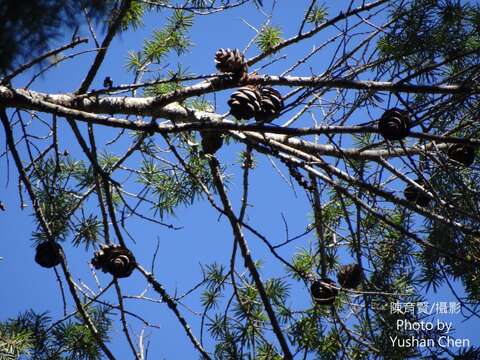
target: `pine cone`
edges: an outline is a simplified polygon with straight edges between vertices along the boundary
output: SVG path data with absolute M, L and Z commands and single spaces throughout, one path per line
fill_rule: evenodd
M 206 154 L 215 154 L 221 147 L 223 143 L 223 136 L 216 131 L 206 130 L 200 132 L 201 138 L 202 138 L 201 143 L 203 151 Z
M 47 242 L 43 242 L 37 245 L 36 249 L 35 262 L 41 266 L 47 268 L 51 268 L 61 263 L 62 257 L 62 248 L 58 243 L 49 241 Z
M 242 169 L 254 169 L 256 165 L 255 162 L 255 161 L 251 153 L 247 151 L 248 152 L 243 152 L 242 155 L 243 160 L 241 166 Z
M 472 146 L 461 144 L 453 144 L 448 147 L 447 154 L 449 158 L 458 162 L 468 167 L 468 166 L 472 165 L 475 159 L 475 150 Z
M 318 305 L 329 305 L 333 304 L 338 293 L 338 291 L 335 287 L 336 285 L 331 279 L 325 278 L 320 280 L 316 280 L 312 283 L 310 288 L 312 296 Z
M 260 95 L 260 111 L 255 115 L 255 119 L 259 122 L 270 122 L 274 119 L 278 117 L 284 106 L 283 99 L 281 95 L 278 91 L 273 88 L 268 86 L 263 86 L 258 91 Z
M 92 265 L 97 269 L 101 269 L 103 272 L 107 272 L 118 278 L 122 278 L 130 276 L 136 266 L 136 262 L 132 253 L 127 249 L 119 245 L 103 245 L 99 251 L 95 252 L 94 257 L 91 261 Z
M 420 206 L 424 207 L 428 206 L 430 202 L 430 198 L 428 195 L 421 191 L 416 187 L 410 184 L 408 184 L 405 189 L 404 191 L 404 195 L 407 200 L 415 203 Z M 420 185 L 424 187 L 424 182 L 420 179 L 419 178 L 416 182 Z
M 343 288 L 354 289 L 360 285 L 362 277 L 362 273 L 361 268 L 358 264 L 350 264 L 340 267 L 337 275 L 337 279 L 339 283 Z
M 405 138 L 409 134 L 410 130 L 410 121 L 408 113 L 406 110 L 401 110 L 397 108 L 393 108 L 386 111 L 379 120 L 378 128 L 381 134 L 385 139 L 390 140 L 400 140 Z
M 228 105 L 230 106 L 230 112 L 235 118 L 239 120 L 243 119 L 247 120 L 251 118 L 257 114 L 260 110 L 260 96 L 258 92 L 255 88 L 249 87 L 240 87 L 237 91 L 233 93 L 228 101 Z
M 219 71 L 223 73 L 233 73 L 237 77 L 241 78 L 247 75 L 248 71 L 248 67 L 245 60 L 244 54 L 240 50 L 236 49 L 233 50 L 229 49 L 220 49 L 215 53 L 215 58 L 216 66 Z

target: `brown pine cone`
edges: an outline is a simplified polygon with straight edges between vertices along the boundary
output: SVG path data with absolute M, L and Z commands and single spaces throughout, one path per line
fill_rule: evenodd
M 260 96 L 258 92 L 255 88 L 250 87 L 240 87 L 237 91 L 233 93 L 228 101 L 228 105 L 230 106 L 230 112 L 235 118 L 239 120 L 243 119 L 247 120 L 255 116 L 260 110 Z
M 37 245 L 36 249 L 35 262 L 41 266 L 47 268 L 51 268 L 61 263 L 62 257 L 62 248 L 58 243 L 49 241 L 47 242 L 43 242 Z
M 390 140 L 400 140 L 405 138 L 410 132 L 410 119 L 407 111 L 396 108 L 393 108 L 386 111 L 379 120 L 378 128 L 381 134 L 385 139 Z
M 262 86 L 258 91 L 260 95 L 260 111 L 255 115 L 255 119 L 259 122 L 270 122 L 274 119 L 278 117 L 284 106 L 283 98 L 279 92 L 275 89 L 271 87 L 267 86 Z
M 415 203 L 420 206 L 425 207 L 429 205 L 430 201 L 430 197 L 416 187 L 410 184 L 408 184 L 404 190 L 404 195 L 407 200 Z M 425 188 L 424 183 L 420 178 L 416 182 L 420 185 Z
M 323 278 L 325 279 L 317 280 L 313 281 L 310 288 L 312 296 L 315 301 L 317 305 L 329 305 L 333 304 L 338 293 L 335 282 L 327 278 Z
M 467 145 L 457 143 L 450 145 L 447 151 L 447 154 L 449 158 L 458 162 L 462 164 L 467 167 L 473 164 L 475 160 L 475 151 L 474 147 Z
M 127 249 L 120 245 L 116 245 L 103 245 L 99 251 L 95 252 L 94 257 L 91 261 L 92 265 L 97 269 L 100 269 L 104 272 L 109 273 L 115 277 L 122 278 L 130 276 L 136 266 L 136 262 L 132 253 Z
M 337 279 L 339 283 L 343 288 L 354 289 L 360 285 L 362 277 L 362 272 L 360 266 L 357 264 L 350 264 L 341 266 L 337 274 Z
M 216 131 L 209 130 L 205 130 L 200 132 L 201 138 L 202 138 L 201 143 L 204 154 L 214 154 L 220 149 L 223 144 L 223 136 L 219 133 Z
M 244 54 L 238 49 L 219 49 L 215 55 L 216 68 L 223 73 L 233 73 L 237 77 L 241 78 L 247 75 L 248 71 L 248 67 L 245 60 Z

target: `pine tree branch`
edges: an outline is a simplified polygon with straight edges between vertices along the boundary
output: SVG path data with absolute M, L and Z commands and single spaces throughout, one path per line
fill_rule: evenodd
M 65 259 L 63 259 L 60 264 L 61 266 L 66 280 L 71 294 L 73 298 L 76 305 L 78 311 L 82 318 L 95 340 L 109 360 L 116 360 L 113 354 L 105 344 L 89 315 L 87 313 L 84 308 L 76 290 L 74 281 L 72 276 L 67 266 Z
M 177 304 L 168 294 L 161 284 L 157 281 L 152 273 L 147 272 L 144 268 L 137 264 L 137 268 L 152 286 L 155 291 L 161 296 L 162 300 L 173 312 L 184 329 L 188 337 L 194 346 L 200 353 L 204 359 L 210 360 L 211 358 L 196 338 L 187 322 L 183 316 L 179 312 Z
M 171 104 L 154 111 L 157 116 L 172 120 L 176 124 L 157 124 L 153 122 L 132 121 L 111 117 L 96 115 L 96 112 L 104 113 L 121 112 L 131 114 L 149 116 L 152 112 L 148 107 L 153 106 L 147 100 L 131 98 L 104 98 L 94 103 L 86 98 L 77 103 L 68 95 L 48 95 L 22 90 L 11 90 L 0 86 L 0 100 L 4 98 L 9 105 L 27 109 L 38 110 L 56 114 L 67 117 L 74 117 L 81 121 L 116 128 L 127 129 L 149 133 L 176 133 L 195 130 L 213 130 L 230 131 L 235 130 L 269 134 L 270 138 L 273 134 L 295 136 L 333 134 L 354 134 L 377 133 L 378 129 L 374 126 L 323 126 L 312 128 L 299 128 L 277 127 L 253 124 L 247 125 L 223 121 L 219 115 L 185 108 L 177 104 Z M 292 146 L 311 152 L 338 157 L 348 156 L 354 158 L 375 160 L 380 157 L 386 158 L 399 156 L 420 154 L 431 148 L 433 144 L 428 144 L 424 147 L 400 148 L 391 148 L 384 150 L 377 150 L 339 149 L 331 145 L 316 144 L 293 138 L 285 138 L 276 136 L 275 140 L 285 142 Z M 460 143 L 480 146 L 480 139 L 472 139 L 412 132 L 410 136 L 414 138 L 427 139 L 445 143 Z M 76 110 L 65 106 L 74 104 L 82 110 Z M 438 149 L 446 148 L 446 145 L 438 145 Z
M 54 242 L 54 238 L 39 203 L 32 185 L 31 184 L 24 168 L 14 140 L 13 132 L 6 112 L 4 108 L 0 107 L 0 120 L 4 128 L 7 146 L 13 158 L 21 181 L 24 185 L 31 200 L 35 215 L 38 219 L 40 226 L 45 233 L 48 240 Z
M 323 76 L 302 77 L 292 76 L 258 75 L 249 77 L 245 84 L 264 85 L 275 85 L 312 87 L 318 89 L 340 89 L 363 90 L 371 92 L 380 92 L 385 91 L 397 93 L 426 94 L 480 94 L 480 89 L 476 83 L 442 85 L 410 84 L 399 81 L 395 82 L 363 80 L 340 79 L 330 79 Z
M 85 78 L 79 88 L 76 94 L 82 94 L 87 91 L 93 81 L 95 76 L 104 60 L 105 56 L 110 44 L 114 37 L 117 33 L 122 23 L 124 17 L 126 13 L 130 7 L 132 0 L 123 0 L 121 4 L 119 9 L 118 14 L 115 19 L 111 23 L 107 33 L 95 58 L 93 63 L 90 68 Z
M 250 66 L 260 61 L 270 55 L 277 52 L 282 49 L 296 43 L 309 38 L 313 36 L 322 30 L 350 17 L 358 14 L 362 12 L 370 10 L 383 4 L 388 2 L 390 0 L 379 0 L 371 3 L 365 4 L 355 9 L 345 12 L 340 11 L 340 13 L 335 17 L 317 26 L 311 30 L 305 33 L 300 34 L 284 41 L 265 52 L 254 57 L 248 60 L 247 63 Z
M 297 152 L 294 156 L 283 153 L 277 153 L 277 156 L 282 157 L 287 162 L 291 162 L 297 166 L 306 170 L 308 173 L 329 185 L 337 192 L 351 199 L 356 204 L 386 224 L 407 237 L 412 239 L 420 245 L 428 247 L 436 247 L 428 242 L 420 238 L 415 234 L 409 231 L 396 223 L 385 215 L 377 211 L 371 206 L 353 194 L 344 186 L 334 179 L 322 173 L 313 167 L 314 166 L 307 165 L 303 159 L 298 159 L 297 156 L 301 158 Z M 274 155 L 271 150 L 254 143 L 249 144 L 259 152 L 270 155 Z
M 300 159 L 299 163 L 306 169 L 309 168 L 313 169 L 313 166 L 304 164 L 314 164 L 327 173 L 331 174 L 340 179 L 347 182 L 351 185 L 365 190 L 372 194 L 383 198 L 390 202 L 397 204 L 414 211 L 426 217 L 436 220 L 453 227 L 467 234 L 478 235 L 479 231 L 476 229 L 465 225 L 438 214 L 430 209 L 424 208 L 404 199 L 400 198 L 394 194 L 376 187 L 375 186 L 357 179 L 336 167 L 313 155 L 304 152 L 271 139 L 267 139 L 259 135 L 254 134 L 250 134 L 250 138 L 257 137 L 257 143 L 261 144 L 265 142 L 278 152 L 284 152 Z M 431 198 L 433 194 L 426 192 Z M 277 152 L 275 156 L 280 156 Z
M 276 316 L 267 294 L 264 284 L 261 278 L 254 261 L 251 256 L 246 239 L 243 235 L 241 228 L 241 224 L 234 213 L 224 187 L 219 168 L 217 159 L 211 156 L 209 163 L 214 183 L 218 192 L 226 214 L 231 225 L 234 236 L 240 248 L 242 256 L 254 282 L 268 316 L 274 332 L 280 344 L 284 355 L 284 359 L 289 360 L 293 359 L 293 357 L 288 344 Z
M 123 298 L 120 286 L 118 282 L 118 279 L 115 279 L 114 282 L 118 300 L 118 304 L 120 315 L 122 325 L 122 329 L 124 333 L 135 360 L 140 360 L 141 355 L 140 357 L 135 347 L 128 329 L 127 321 L 126 321 L 124 305 Z
M 215 79 L 190 86 L 156 97 L 96 97 L 75 96 L 68 94 L 48 94 L 0 86 L 0 100 L 3 106 L 10 107 L 29 108 L 34 100 L 44 100 L 64 107 L 79 109 L 95 113 L 113 114 L 117 113 L 148 116 L 162 116 L 165 106 L 192 97 L 204 95 L 213 92 L 238 87 L 238 82 L 220 77 Z M 472 95 L 480 93 L 480 88 L 475 84 L 426 85 L 404 84 L 399 81 L 395 82 L 365 81 L 345 79 L 326 79 L 322 77 L 300 77 L 284 76 L 256 75 L 250 77 L 245 81 L 244 85 L 276 85 L 339 89 L 366 90 L 370 92 L 379 92 L 386 91 L 396 93 L 402 92 L 424 94 L 464 94 Z
M 55 240 L 39 205 L 39 203 L 34 190 L 25 172 L 19 155 L 15 145 L 13 134 L 5 109 L 0 108 L 0 121 L 2 122 L 5 132 L 8 147 L 14 159 L 15 164 L 19 173 L 20 177 L 26 188 L 33 205 L 35 214 L 41 226 L 47 237 L 48 241 L 54 242 Z M 88 328 L 95 340 L 107 357 L 111 360 L 115 360 L 115 358 L 103 341 L 99 333 L 91 319 L 86 312 L 75 288 L 75 284 L 67 266 L 66 260 L 65 256 L 61 256 L 61 266 L 70 291 L 79 312 Z
M 149 116 L 162 115 L 156 111 L 171 103 L 182 101 L 190 97 L 199 96 L 214 92 L 238 87 L 238 82 L 231 79 L 220 76 L 211 80 L 193 85 L 160 96 L 139 98 L 131 97 L 96 97 L 74 96 L 66 94 L 46 94 L 38 92 L 16 89 L 0 86 L 0 100 L 5 107 L 24 107 L 28 108 L 29 102 L 20 96 L 22 94 L 31 98 L 37 98 L 68 107 L 81 109 L 92 112 L 113 114 L 118 113 Z M 418 84 L 405 84 L 400 81 L 394 82 L 342 79 L 327 79 L 321 76 L 304 77 L 260 75 L 254 75 L 245 80 L 244 85 L 275 85 L 312 87 L 318 89 L 340 89 L 363 90 L 371 92 L 380 92 L 385 91 L 397 93 L 428 94 L 453 94 L 472 95 L 480 93 L 480 88 L 475 84 L 426 85 Z
M 103 227 L 104 240 L 107 245 L 111 243 L 109 230 L 109 226 L 107 212 L 105 206 L 104 198 L 101 186 L 102 180 L 97 170 L 97 167 L 93 166 L 93 170 L 95 182 L 94 186 L 95 186 L 99 206 L 102 219 Z M 92 157 L 98 165 L 98 159 L 95 140 L 93 126 L 90 122 L 88 125 L 88 131 L 90 144 L 92 151 Z
M 73 48 L 83 43 L 87 43 L 89 39 L 83 38 L 78 38 L 67 44 L 56 49 L 51 50 L 28 62 L 22 65 L 7 75 L 1 80 L 1 84 L 8 84 L 10 80 L 32 67 L 48 58 L 68 49 Z
M 240 6 L 252 0 L 240 0 L 231 4 L 229 0 L 225 5 L 216 7 L 212 4 L 205 8 L 209 9 L 202 11 L 203 7 L 195 6 L 188 6 L 189 2 L 187 2 L 181 6 L 169 4 L 165 1 L 166 2 L 162 2 L 147 0 L 142 0 L 142 2 L 151 6 L 161 9 L 178 10 L 187 11 L 200 16 L 204 16 L 220 12 Z
M 31 102 L 36 104 L 37 106 L 48 109 L 49 111 L 64 112 L 80 117 L 85 117 L 91 119 L 93 115 L 79 111 L 66 109 L 57 105 L 53 105 L 42 100 L 31 99 Z M 121 127 L 146 131 L 152 131 L 153 126 L 159 126 L 152 123 L 141 123 L 137 122 L 133 123 L 125 120 L 116 119 L 114 122 Z M 388 200 L 408 207 L 409 208 L 415 208 L 416 211 L 428 217 L 436 216 L 405 200 L 396 197 L 383 191 L 383 196 Z M 104 125 L 111 123 L 111 118 L 93 116 L 96 122 Z M 197 124 L 183 124 L 175 125 L 174 123 L 173 128 L 186 127 L 193 130 Z M 342 157 L 347 155 L 351 156 L 355 154 L 353 152 L 349 153 L 346 151 L 339 151 Z M 174 113 L 182 110 L 187 111 L 184 108 L 178 109 L 178 106 L 173 109 Z M 262 137 L 262 141 L 268 140 L 279 142 L 271 138 Z M 456 227 L 466 230 L 461 224 L 455 223 Z M 223 125 L 224 126 L 233 128 L 239 124 Z M 449 223 L 444 217 L 438 217 L 441 221 Z M 381 191 L 372 187 L 370 187 L 372 191 L 377 192 Z M 208 112 L 203 114 L 199 116 L 209 116 Z M 467 140 L 459 139 L 454 140 L 463 142 Z M 249 134 L 250 138 L 256 134 Z M 289 143 L 295 140 L 289 139 Z M 209 128 L 204 125 L 204 129 Z M 306 141 L 301 143 L 305 145 Z M 25 97 L 24 95 L 20 95 L 18 96 Z

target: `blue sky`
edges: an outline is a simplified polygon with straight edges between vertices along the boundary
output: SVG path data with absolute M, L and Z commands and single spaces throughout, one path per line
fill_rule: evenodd
M 130 221 L 129 230 L 138 243 L 129 243 L 139 262 L 145 267 L 149 267 L 158 241 L 159 249 L 155 271 L 157 277 L 170 293 L 182 294 L 202 280 L 201 265 L 216 262 L 228 264 L 231 252 L 232 238 L 229 224 L 215 212 L 205 200 L 188 207 L 178 207 L 174 216 L 167 217 L 165 221 L 184 228 L 176 231 L 139 221 Z M 16 173 L 12 160 L 0 159 L 1 173 L 0 200 L 6 204 L 8 210 L 0 214 L 1 239 L 0 244 L 0 278 L 3 282 L 3 289 L 0 293 L 0 321 L 31 308 L 38 312 L 50 311 L 54 318 L 61 316 L 62 308 L 59 289 L 53 271 L 39 268 L 33 261 L 34 251 L 31 235 L 33 228 L 31 208 L 20 210 Z M 257 155 L 258 166 L 252 173 L 250 203 L 255 205 L 249 208 L 248 220 L 274 243 L 281 243 L 286 237 L 282 215 L 287 219 L 289 235 L 302 233 L 310 222 L 310 206 L 302 190 L 297 187 L 294 193 L 276 172 L 267 158 Z M 244 7 L 208 17 L 197 17 L 190 34 L 194 45 L 191 51 L 177 59 L 173 56 L 168 59 L 171 66 L 178 61 L 187 66 L 190 72 L 198 74 L 215 72 L 213 56 L 218 48 L 244 48 L 255 33 L 245 22 L 259 29 L 265 18 L 252 4 Z M 159 330 L 149 330 L 151 344 L 150 359 L 192 359 L 198 356 L 167 306 L 130 299 L 126 303 L 129 310 L 142 314 L 151 322 L 160 326 Z M 144 39 L 165 24 L 165 13 L 152 12 L 145 17 L 143 27 L 123 34 L 114 41 L 91 88 L 101 88 L 105 76 L 111 76 L 115 84 L 132 82 L 132 75 L 125 70 L 128 50 L 140 50 Z M 31 89 L 46 92 L 72 92 L 78 87 L 92 60 L 92 54 L 87 54 L 62 64 L 34 83 Z M 304 0 L 284 1 L 279 2 L 271 24 L 280 26 L 285 37 L 296 35 L 304 10 L 310 2 Z M 228 164 L 229 186 L 234 205 L 237 210 L 241 197 L 241 181 L 238 163 L 241 146 L 233 143 L 220 149 L 219 157 L 223 163 Z M 92 255 L 92 249 L 88 252 L 65 243 L 64 247 L 75 279 L 95 289 L 95 282 L 87 265 Z M 327 39 L 334 33 L 329 31 L 303 44 L 286 49 L 282 54 L 287 56 L 289 60 L 279 62 L 268 68 L 269 73 L 281 72 L 323 40 Z M 272 259 L 265 246 L 252 236 L 247 237 L 255 259 L 263 259 L 262 276 L 266 278 L 283 274 L 283 268 Z M 198 301 L 201 293 L 197 291 L 184 302 L 189 307 L 179 307 L 190 321 L 195 334 L 199 336 L 199 317 L 190 311 L 202 312 Z M 331 48 L 315 58 L 296 74 L 319 73 L 328 66 L 331 53 Z M 463 324 L 459 318 L 452 317 L 458 337 L 470 336 L 473 345 L 480 345 L 480 341 L 470 335 L 479 328 L 477 319 Z M 137 272 L 131 278 L 120 280 L 126 294 L 141 294 L 146 284 Z M 68 148 L 73 155 L 81 154 L 68 128 L 62 124 L 61 149 Z M 115 354 L 127 351 L 120 326 L 114 329 L 112 343 Z M 313 239 L 313 232 L 282 251 L 288 259 L 299 247 L 307 247 Z M 429 295 L 429 301 L 455 301 L 452 295 L 442 288 L 438 293 Z M 305 289 L 298 288 L 296 307 L 308 307 L 310 302 Z M 116 133 L 110 129 L 96 128 L 99 143 L 112 139 Z M 337 14 L 348 2 L 338 1 L 328 3 L 329 14 Z M 227 90 L 216 97 L 219 112 L 226 112 Z M 24 86 L 34 71 L 16 80 L 15 86 Z M 112 148 L 124 151 L 130 142 L 123 139 Z M 260 51 L 253 45 L 246 54 L 248 58 Z M 98 273 L 102 285 L 108 284 L 109 277 Z M 342 260 L 349 262 L 347 252 L 342 250 Z M 78 49 L 85 50 L 94 47 L 91 43 Z M 206 349 L 213 350 L 210 342 L 206 341 Z M 265 1 L 266 10 L 271 6 L 271 1 Z M 158 298 L 150 290 L 149 295 Z M 139 332 L 138 324 L 133 330 Z

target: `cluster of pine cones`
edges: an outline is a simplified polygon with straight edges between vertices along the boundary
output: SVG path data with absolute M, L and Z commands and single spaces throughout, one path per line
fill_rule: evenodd
M 385 111 L 378 121 L 378 129 L 383 138 L 389 141 L 401 140 L 405 138 L 410 134 L 410 130 L 412 125 L 408 111 L 403 109 L 396 108 L 392 108 Z M 454 143 L 449 146 L 446 153 L 449 159 L 458 164 L 468 167 L 474 163 L 475 159 L 475 148 L 469 144 Z M 431 199 L 427 194 L 421 191 L 418 187 L 408 184 L 404 190 L 404 195 L 405 199 L 419 206 L 424 207 L 428 206 Z M 415 182 L 425 188 L 426 183 L 423 178 L 420 178 Z
M 378 121 L 378 129 L 381 135 L 386 139 L 390 141 L 398 140 L 402 140 L 410 134 L 410 129 L 412 125 L 408 111 L 406 110 L 396 108 L 392 108 L 385 111 Z M 475 150 L 472 146 L 458 143 L 450 145 L 447 151 L 447 154 L 449 158 L 467 167 L 473 164 L 475 157 Z
M 270 86 L 245 86 L 240 88 L 232 94 L 228 102 L 230 108 L 230 112 L 237 120 L 248 120 L 252 118 L 261 123 L 270 122 L 279 116 L 284 106 L 283 99 L 280 93 Z M 248 67 L 244 55 L 237 49 L 219 49 L 215 55 L 216 66 L 219 71 L 225 73 L 231 73 L 233 77 L 241 82 L 248 77 Z
M 101 269 L 104 272 L 108 273 L 117 278 L 123 278 L 131 275 L 136 266 L 136 261 L 134 255 L 127 249 L 120 245 L 111 244 L 113 245 L 103 245 L 99 251 L 95 252 L 94 257 L 91 261 L 92 265 L 97 269 Z M 47 241 L 38 244 L 36 250 L 35 261 L 41 266 L 47 268 L 51 268 L 60 264 L 63 256 L 63 251 L 60 245 L 55 242 Z
M 317 305 L 333 305 L 338 294 L 338 290 L 334 281 L 328 278 L 324 278 L 319 280 L 315 280 L 311 283 L 310 290 L 314 300 Z M 355 289 L 360 285 L 362 278 L 362 272 L 361 267 L 357 264 L 350 264 L 341 266 L 337 274 L 337 279 L 341 287 L 347 289 Z
M 136 262 L 135 258 L 131 252 L 123 246 L 114 244 L 110 245 L 103 245 L 99 251 L 95 252 L 94 257 L 91 262 L 94 267 L 112 275 L 117 278 L 129 277 L 135 268 L 136 266 Z
M 241 87 L 234 92 L 228 101 L 230 112 L 237 120 L 247 120 L 254 118 L 259 123 L 265 123 L 270 122 L 279 116 L 284 107 L 282 95 L 275 89 L 269 86 L 257 86 L 250 85 Z M 221 72 L 230 74 L 234 80 L 240 84 L 248 79 L 248 66 L 243 53 L 238 49 L 221 49 L 216 52 L 215 57 L 216 68 Z M 202 148 L 204 154 L 214 154 L 219 150 L 223 143 L 223 136 L 216 131 L 205 130 L 200 132 Z
M 243 86 L 233 93 L 228 101 L 230 112 L 238 120 L 248 120 L 253 118 L 260 123 L 270 122 L 279 116 L 284 107 L 283 99 L 280 93 L 270 86 Z M 136 266 L 135 256 L 127 249 L 120 245 L 103 245 L 101 249 L 95 253 L 91 262 L 94 267 L 119 278 L 130 276 Z M 378 121 L 378 129 L 381 135 L 388 141 L 402 140 L 410 134 L 411 122 L 408 111 L 396 108 L 392 108 L 385 111 Z M 244 55 L 237 49 L 219 49 L 215 55 L 216 68 L 223 73 L 230 73 L 233 78 L 241 82 L 248 78 L 248 67 Z M 44 242 L 37 245 L 36 250 L 35 260 L 41 267 L 50 268 L 60 264 L 63 256 L 63 250 L 57 242 Z M 333 304 L 338 292 L 334 282 L 327 278 L 313 281 L 311 285 L 311 293 L 317 304 L 325 305 Z M 465 166 L 471 166 L 475 159 L 475 150 L 472 146 L 456 143 L 448 147 L 447 154 L 450 159 Z M 361 283 L 361 268 L 356 264 L 350 264 L 340 268 L 337 278 L 343 288 L 355 288 Z M 201 132 L 203 150 L 205 154 L 213 154 L 223 145 L 223 137 L 215 131 L 206 130 Z M 430 198 L 416 187 L 409 185 L 405 188 L 404 195 L 407 200 L 424 207 L 428 206 Z M 416 183 L 425 186 L 423 179 L 418 179 Z

